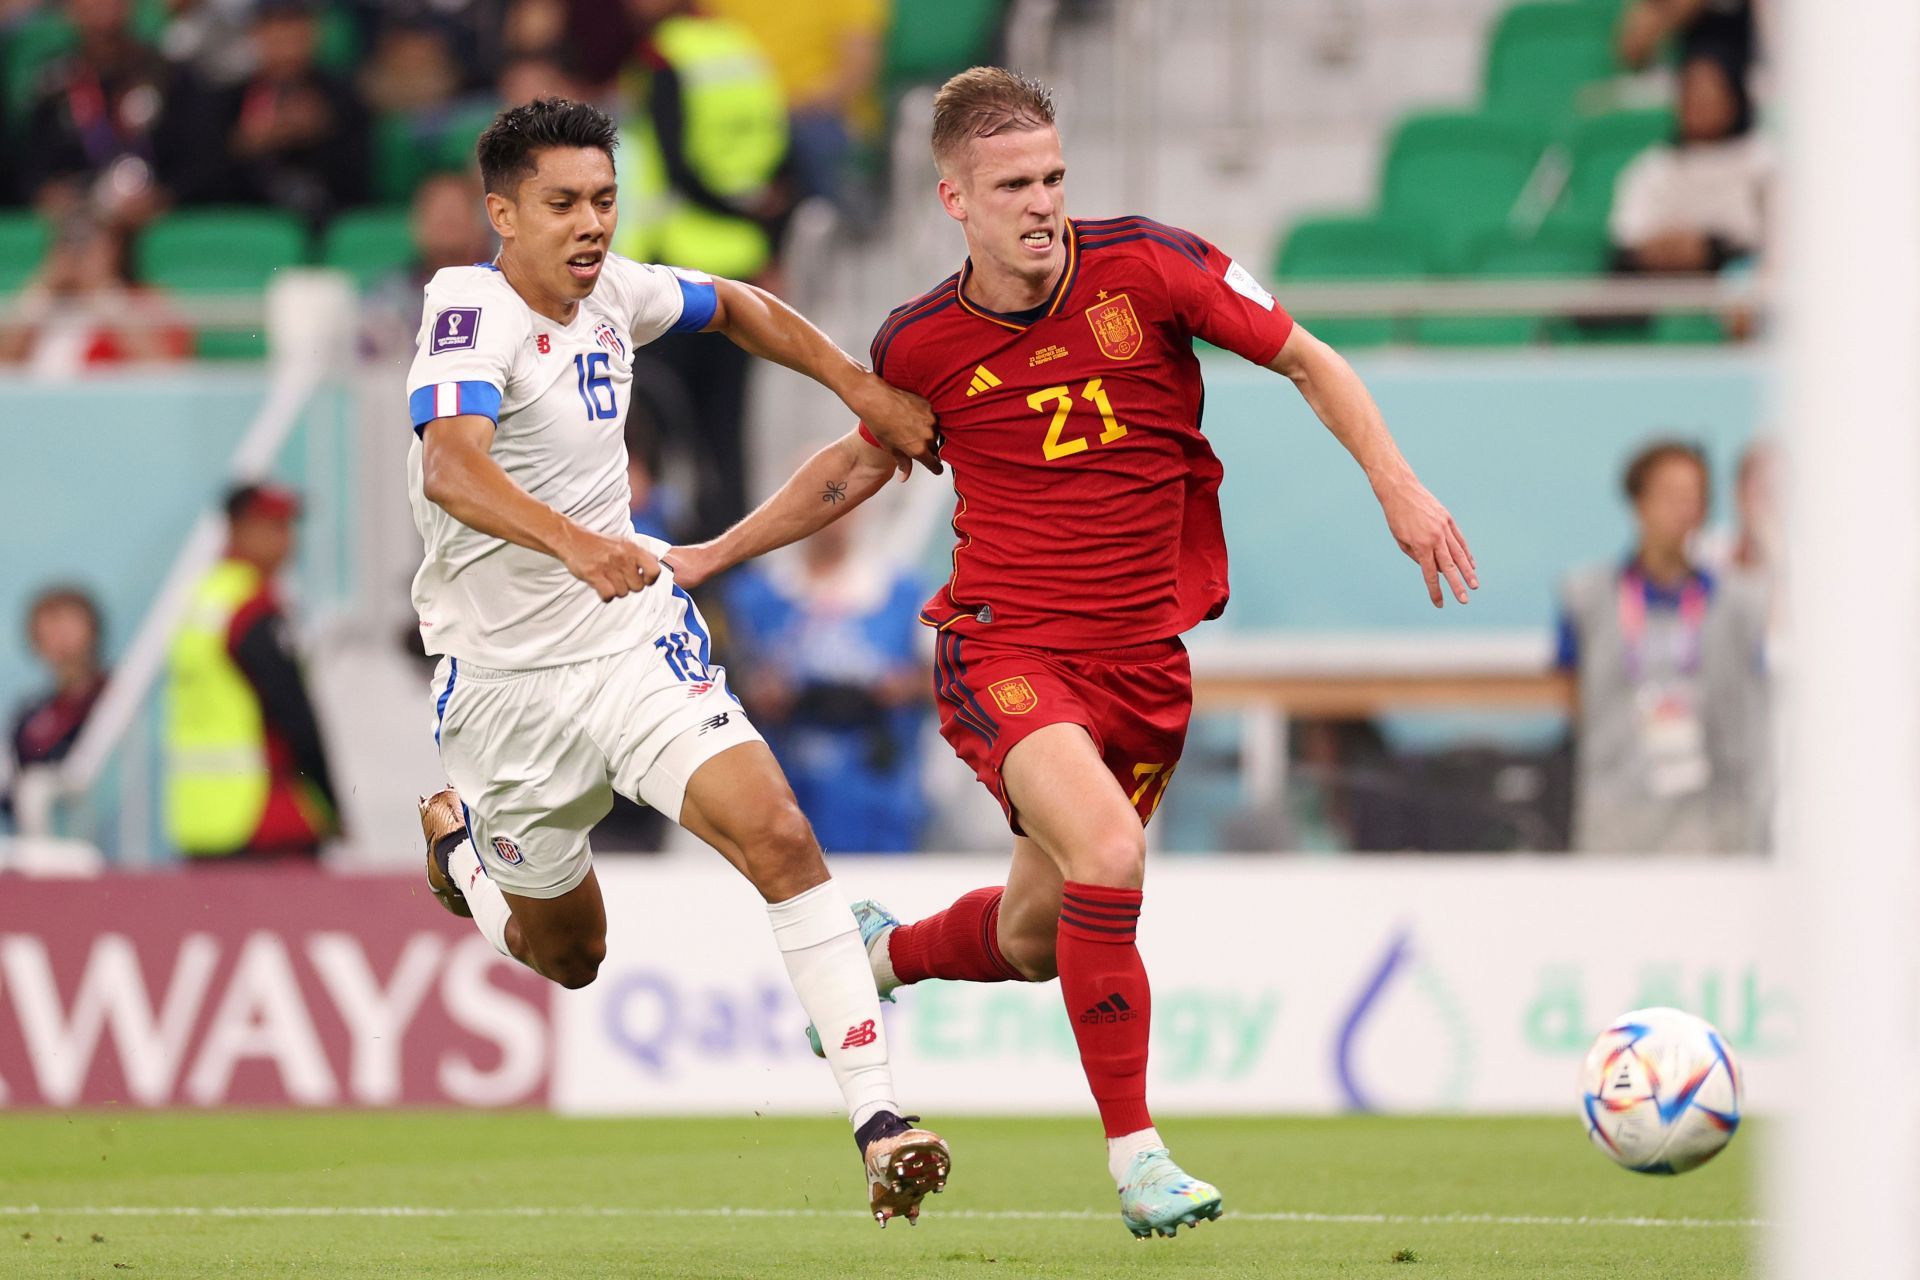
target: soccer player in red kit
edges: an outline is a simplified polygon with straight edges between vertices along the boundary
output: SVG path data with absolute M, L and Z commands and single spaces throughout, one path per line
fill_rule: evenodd
M 945 738 L 1003 804 L 1016 840 L 1007 884 L 973 891 L 936 916 L 903 926 L 872 902 L 856 906 L 881 992 L 921 980 L 1044 981 L 1057 976 L 1103 1124 L 1125 1223 L 1138 1237 L 1219 1216 L 1221 1193 L 1177 1167 L 1153 1126 L 1145 1095 L 1151 1001 L 1134 931 L 1143 903 L 1145 828 L 1179 764 L 1191 707 L 1190 669 L 1180 634 L 1223 611 L 1229 592 L 1218 493 L 1222 469 L 1201 432 L 1202 374 L 1191 344 L 1198 337 L 1288 377 L 1368 475 L 1394 538 L 1420 566 L 1436 607 L 1445 583 L 1461 603 L 1478 583 L 1471 555 L 1447 510 L 1417 481 L 1356 374 L 1337 354 L 1299 327 L 1246 270 L 1198 236 L 1139 217 L 1089 221 L 1066 218 L 1063 161 L 1049 90 L 1012 71 L 978 67 L 952 78 L 936 97 L 933 140 L 942 206 L 964 228 L 969 256 L 959 272 L 891 314 L 871 345 L 874 370 L 933 404 L 956 489 L 954 572 L 921 614 L 938 633 L 935 681 Z M 762 507 L 717 540 L 670 552 L 680 582 L 689 584 L 814 531 L 881 489 L 898 462 L 861 428 L 816 454 Z

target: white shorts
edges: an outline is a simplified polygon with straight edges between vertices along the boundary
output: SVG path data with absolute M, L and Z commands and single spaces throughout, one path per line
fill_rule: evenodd
M 690 598 L 678 593 L 659 634 L 627 652 L 549 668 L 498 671 L 442 657 L 431 686 L 437 740 L 448 779 L 466 805 L 469 832 L 486 873 L 506 892 L 536 898 L 555 898 L 578 886 L 590 868 L 589 830 L 610 810 L 615 791 L 678 822 L 688 781 L 701 765 L 730 747 L 763 740 L 726 687 L 724 668 L 709 665 L 707 630 Z

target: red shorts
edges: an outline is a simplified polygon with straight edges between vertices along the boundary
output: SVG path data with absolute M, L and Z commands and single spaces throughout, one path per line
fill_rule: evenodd
M 1077 723 L 1086 729 L 1103 760 L 1145 824 L 1157 808 L 1181 756 L 1191 714 L 1191 669 L 1184 645 L 1176 638 L 1116 650 L 1066 651 L 1032 649 L 943 632 L 937 637 L 935 683 L 943 737 L 998 799 L 1015 833 L 1023 834 L 1006 793 L 1001 771 L 1010 748 L 1038 729 L 1057 723 Z

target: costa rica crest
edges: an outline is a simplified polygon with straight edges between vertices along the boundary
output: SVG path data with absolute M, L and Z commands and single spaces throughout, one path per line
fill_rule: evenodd
M 523 856 L 517 844 L 511 839 L 503 836 L 493 838 L 492 845 L 497 855 L 503 863 L 510 865 L 519 865 L 522 861 Z
M 1144 333 L 1127 294 L 1123 292 L 1086 310 L 1085 314 L 1097 343 L 1105 356 L 1117 360 L 1129 359 L 1139 351 L 1144 343 Z
M 1025 677 L 1015 677 L 989 685 L 989 692 L 1001 710 L 1010 715 L 1024 715 L 1033 710 L 1038 704 L 1037 694 Z
M 599 344 L 624 360 L 626 354 L 625 343 L 615 328 L 609 322 L 601 321 L 595 325 L 594 335 Z

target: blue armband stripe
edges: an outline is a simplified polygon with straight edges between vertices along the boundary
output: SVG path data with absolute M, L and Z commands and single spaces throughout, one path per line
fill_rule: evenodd
M 483 416 L 497 423 L 502 397 L 501 389 L 485 381 L 461 381 L 426 385 L 412 392 L 409 397 L 409 413 L 417 435 L 422 431 L 426 423 L 436 418 L 469 415 Z
M 704 331 L 713 318 L 717 308 L 717 292 L 712 281 L 692 281 L 676 272 L 675 276 L 682 295 L 683 304 L 681 316 L 670 328 L 671 333 L 688 333 Z

